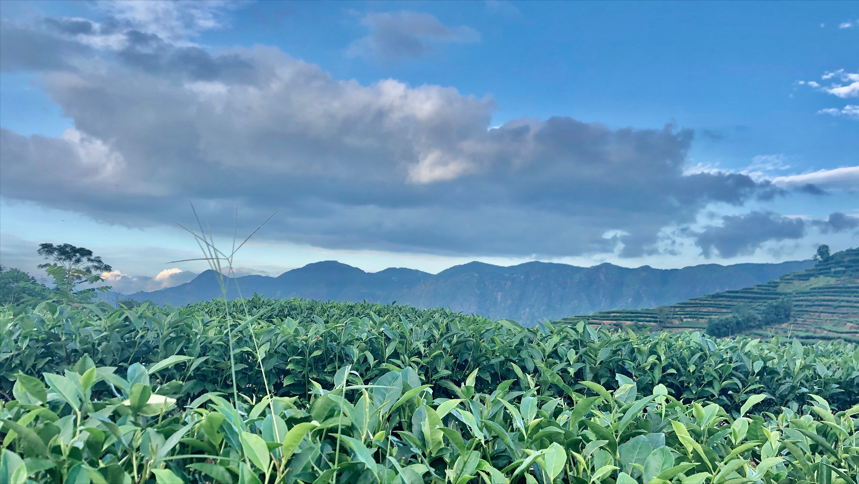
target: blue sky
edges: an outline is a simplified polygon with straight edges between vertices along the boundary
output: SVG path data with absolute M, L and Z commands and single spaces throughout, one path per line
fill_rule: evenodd
M 470 259 L 505 265 L 538 259 L 592 266 L 606 261 L 625 266 L 678 267 L 703 263 L 770 262 L 808 258 L 819 242 L 838 250 L 855 246 L 859 218 L 859 9 L 852 2 L 591 2 L 357 2 L 353 3 L 269 2 L 6 2 L 2 4 L 3 64 L 0 68 L 0 126 L 3 130 L 0 253 L 2 264 L 36 273 L 38 242 L 69 243 L 90 248 L 114 267 L 113 285 L 126 292 L 182 282 L 207 267 L 198 263 L 164 264 L 196 254 L 196 243 L 173 224 L 191 216 L 190 200 L 223 241 L 231 240 L 235 204 L 239 204 L 239 233 L 248 233 L 278 208 L 282 210 L 235 259 L 245 273 L 274 274 L 318 260 L 335 259 L 372 271 L 400 265 L 435 272 Z

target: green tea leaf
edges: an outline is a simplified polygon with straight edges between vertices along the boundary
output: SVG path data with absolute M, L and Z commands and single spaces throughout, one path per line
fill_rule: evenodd
M 372 454 L 361 441 L 347 436 L 337 435 L 337 436 L 352 449 L 357 459 L 362 463 L 372 472 L 374 476 L 378 475 L 375 461 L 372 456 Z
M 17 380 L 28 394 L 32 396 L 42 403 L 47 403 L 47 390 L 41 380 L 26 375 L 22 373 L 18 373 L 16 376 Z
M 304 423 L 299 423 L 289 430 L 286 435 L 283 442 L 283 456 L 284 460 L 288 461 L 300 443 L 309 432 L 319 425 L 315 422 L 308 422 Z
M 245 454 L 252 463 L 263 472 L 267 471 L 270 464 L 271 458 L 268 448 L 264 440 L 257 435 L 249 432 L 242 432 L 241 439 L 242 448 Z
M 550 477 L 550 481 L 554 481 L 563 470 L 566 463 L 567 453 L 564 447 L 555 442 L 549 448 L 543 458 L 545 465 L 545 469 Z
M 652 451 L 645 461 L 643 473 L 644 481 L 646 483 L 656 478 L 664 472 L 672 468 L 675 460 L 673 455 L 668 447 L 661 447 Z
M 42 457 L 48 457 L 48 449 L 40 437 L 31 429 L 10 420 L 5 420 L 1 422 L 3 431 L 13 430 L 23 442 L 25 446 L 25 448 Z
M 29 475 L 23 460 L 15 453 L 8 449 L 3 449 L 0 454 L 0 482 L 12 484 L 25 484 Z
M 157 484 L 184 484 L 184 481 L 173 473 L 170 469 L 153 469 L 152 471 L 155 475 Z
M 616 481 L 616 484 L 638 484 L 638 482 L 628 474 L 624 472 L 621 472 L 618 477 Z M 645 482 L 649 482 L 646 479 Z
M 620 460 L 621 465 L 624 470 L 630 470 L 633 464 L 643 465 L 652 451 L 652 446 L 645 436 L 640 435 L 619 446 Z
M 707 478 L 710 477 L 710 473 L 703 472 L 689 476 L 682 480 L 682 484 L 700 484 L 704 483 Z
M 159 371 L 170 367 L 182 362 L 187 361 L 193 359 L 193 357 L 189 356 L 174 355 L 153 365 L 145 371 L 150 375 L 152 375 Z
M 741 417 L 745 415 L 751 407 L 759 403 L 770 396 L 762 394 L 756 394 L 758 395 L 753 395 L 745 402 L 741 408 L 740 415 Z
M 73 382 L 72 382 L 66 377 L 51 373 L 45 373 L 44 376 L 49 386 L 66 402 L 76 410 L 80 410 L 80 402 L 81 396 Z

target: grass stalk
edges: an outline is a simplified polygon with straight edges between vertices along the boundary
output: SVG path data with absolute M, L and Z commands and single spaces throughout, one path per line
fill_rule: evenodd
M 233 266 L 233 257 L 244 244 L 278 212 L 273 214 L 256 229 L 236 248 L 237 221 L 238 215 L 236 205 L 236 213 L 232 251 L 229 256 L 218 250 L 214 243 L 214 238 L 208 223 L 209 235 L 208 241 L 196 211 L 191 203 L 191 207 L 200 228 L 201 237 L 190 229 L 190 222 L 187 228 L 180 226 L 191 233 L 195 238 L 203 254 L 203 258 L 172 261 L 167 263 L 184 262 L 195 260 L 206 260 L 212 270 L 216 271 L 216 276 L 224 298 L 225 316 L 227 323 L 231 373 L 235 405 L 237 410 L 239 403 L 235 370 L 235 362 L 232 332 L 232 317 L 229 310 L 229 302 L 227 296 L 227 288 L 224 282 L 221 261 L 222 255 L 227 264 L 231 278 L 236 287 L 240 302 L 244 310 L 246 319 L 250 319 L 249 313 L 236 278 Z M 274 418 L 274 410 L 272 398 L 260 353 L 260 347 L 252 327 L 249 328 L 255 348 L 255 355 L 261 372 L 267 399 L 272 416 Z M 275 425 L 275 437 L 280 440 L 279 432 Z M 206 244 L 206 249 L 201 245 L 200 239 Z

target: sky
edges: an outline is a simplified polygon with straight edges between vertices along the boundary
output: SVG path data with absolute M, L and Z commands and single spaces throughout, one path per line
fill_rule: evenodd
M 114 269 L 103 277 L 116 291 L 154 290 L 186 282 L 209 267 L 203 262 L 171 262 L 202 256 L 188 223 L 200 234 L 192 207 L 224 253 L 269 219 L 232 260 L 237 274 L 276 275 L 320 260 L 336 260 L 373 272 L 389 267 L 409 267 L 433 273 L 473 260 L 506 266 L 536 260 L 591 266 L 606 262 L 628 267 L 674 268 L 709 263 L 773 262 L 808 259 L 823 242 L 835 251 L 855 247 L 859 236 L 859 8 L 855 2 L 334 2 L 39 2 L 0 1 L 0 263 L 44 279 L 37 250 L 41 242 L 89 248 Z

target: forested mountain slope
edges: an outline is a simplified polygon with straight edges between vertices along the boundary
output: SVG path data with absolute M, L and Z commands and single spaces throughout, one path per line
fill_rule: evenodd
M 553 320 L 572 314 L 584 314 L 607 309 L 644 308 L 674 303 L 709 293 L 764 283 L 783 274 L 810 267 L 812 261 L 799 261 L 776 264 L 741 264 L 726 266 L 711 264 L 668 270 L 653 269 L 647 266 L 631 269 L 608 264 L 585 268 L 563 264 L 535 262 L 506 267 L 474 262 L 450 268 L 435 275 L 411 269 L 393 268 L 373 273 L 333 261 L 326 261 L 289 271 L 277 277 L 247 276 L 237 278 L 243 297 L 256 293 L 273 298 L 299 297 L 322 300 L 408 304 L 420 308 L 447 307 L 459 312 L 477 314 L 494 319 L 512 319 L 528 326 L 544 319 Z M 206 271 L 189 283 L 153 292 L 131 294 L 134 299 L 178 306 L 223 296 L 213 271 Z M 239 297 L 234 284 L 228 280 L 228 299 Z

